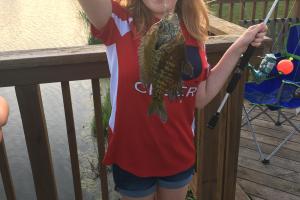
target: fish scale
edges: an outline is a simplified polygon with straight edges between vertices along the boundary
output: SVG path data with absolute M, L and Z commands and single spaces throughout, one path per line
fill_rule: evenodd
M 168 14 L 164 19 L 153 25 L 141 40 L 141 44 L 138 51 L 140 68 L 140 80 L 148 89 L 152 84 L 152 100 L 149 106 L 148 115 L 157 114 L 162 122 L 167 122 L 168 117 L 164 101 L 164 96 L 167 95 L 170 100 L 175 100 L 181 98 L 182 94 L 182 74 L 193 76 L 193 69 L 191 65 L 187 60 L 185 51 L 184 38 L 180 28 L 178 17 L 176 13 Z

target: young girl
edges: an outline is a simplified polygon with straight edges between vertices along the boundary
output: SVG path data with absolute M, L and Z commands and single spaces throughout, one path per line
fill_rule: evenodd
M 184 200 L 187 190 L 187 185 L 191 181 L 195 159 L 195 152 L 193 139 L 194 113 L 195 107 L 202 108 L 211 101 L 223 86 L 242 54 L 250 43 L 256 47 L 260 45 L 266 32 L 266 26 L 262 24 L 250 27 L 227 51 L 215 67 L 208 73 L 208 65 L 205 53 L 204 42 L 207 37 L 208 21 L 207 10 L 203 0 L 130 0 L 115 1 L 107 0 L 79 0 L 89 19 L 92 24 L 92 34 L 101 40 L 107 47 L 107 55 L 111 77 L 111 84 L 110 91 L 112 107 L 112 112 L 109 123 L 109 146 L 103 162 L 108 165 L 112 165 L 116 190 L 120 192 L 123 200 L 153 200 L 155 196 L 160 200 Z M 146 87 L 140 82 L 138 58 L 138 48 L 142 37 L 152 25 L 166 14 L 166 10 L 178 14 L 181 24 L 181 29 L 184 36 L 187 58 L 192 65 L 194 70 L 193 77 L 183 77 L 184 82 L 182 98 L 177 101 L 170 101 L 166 96 L 164 100 L 168 116 L 167 122 L 163 124 L 157 115 L 147 115 L 152 93 L 151 87 Z

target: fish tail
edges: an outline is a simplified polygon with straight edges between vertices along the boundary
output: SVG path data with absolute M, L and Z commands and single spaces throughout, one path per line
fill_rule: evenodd
M 166 109 L 162 101 L 152 101 L 152 102 L 149 107 L 148 113 L 149 115 L 156 114 L 158 115 L 162 122 L 166 123 L 168 118 L 167 114 Z

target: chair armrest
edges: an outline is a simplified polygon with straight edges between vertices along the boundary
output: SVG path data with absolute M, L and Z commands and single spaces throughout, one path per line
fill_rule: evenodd
M 282 80 L 282 82 L 280 86 L 279 91 L 277 95 L 277 103 L 279 102 L 283 91 L 284 85 L 292 85 L 296 87 L 300 88 L 300 82 L 294 82 L 287 80 Z
M 295 82 L 286 80 L 282 80 L 283 84 L 294 85 L 292 86 L 300 87 L 300 82 Z

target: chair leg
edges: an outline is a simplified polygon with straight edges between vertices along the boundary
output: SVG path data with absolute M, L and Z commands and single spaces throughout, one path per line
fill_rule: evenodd
M 260 160 L 264 160 L 264 156 L 260 147 L 260 146 L 257 141 L 256 135 L 253 129 L 252 125 L 250 121 L 249 116 L 246 109 L 244 105 L 243 104 L 243 109 L 245 113 L 246 123 L 247 123 L 249 128 L 250 128 L 251 133 L 255 143 L 258 151 L 260 155 Z
M 283 122 L 280 122 L 280 117 L 281 113 L 279 109 L 277 112 L 278 112 L 277 119 L 277 121 L 275 123 L 276 126 L 281 126 Z
M 268 155 L 262 162 L 265 164 L 269 164 L 271 157 L 273 157 L 286 142 L 296 133 L 296 130 L 295 130 L 287 136 L 275 149 L 271 152 L 272 153 Z
M 298 132 L 300 132 L 300 130 L 295 124 L 290 121 L 291 118 L 286 117 L 285 113 L 284 115 L 281 111 L 279 111 L 281 116 L 285 119 L 283 120 L 286 121 Z
M 243 127 L 246 123 L 250 129 L 253 139 L 256 145 L 256 147 L 260 155 L 260 159 L 262 163 L 267 164 L 271 163 L 270 162 L 270 160 L 280 149 L 294 134 L 298 132 L 300 133 L 300 127 L 298 127 L 291 122 L 292 117 L 288 117 L 280 110 L 276 111 L 278 112 L 277 121 L 276 121 L 266 112 L 268 109 L 269 108 L 264 109 L 259 106 L 258 107 L 262 112 L 258 114 L 257 113 L 254 117 L 250 118 L 249 114 L 257 105 L 252 106 L 248 111 L 246 109 L 244 105 L 243 104 L 243 108 L 245 115 L 242 119 L 244 121 L 245 118 L 246 120 L 247 121 L 242 124 Z M 280 125 L 286 121 L 292 126 L 295 130 L 288 135 L 270 154 L 265 157 L 262 151 L 258 142 L 257 141 L 256 135 L 252 125 L 250 122 L 262 114 L 264 114 L 270 118 L 275 124 L 276 125 Z M 283 118 L 283 119 L 281 122 L 280 120 Z
M 282 121 L 279 122 L 282 124 L 285 122 L 292 119 L 293 118 L 298 115 L 293 115 L 294 116 L 286 117 L 286 119 L 284 119 Z M 282 112 L 281 113 L 282 114 Z M 286 120 L 286 119 L 288 119 Z
M 243 103 L 244 112 L 245 110 L 245 115 L 248 115 L 248 119 L 249 117 L 248 113 L 249 114 L 253 109 L 254 111 L 254 108 L 258 105 L 254 105 L 247 111 Z M 241 126 L 243 127 L 246 123 L 247 125 L 247 120 L 245 123 L 244 120 L 245 116 L 243 116 L 241 121 L 243 122 Z
M 248 119 L 250 122 L 257 118 L 258 117 L 266 112 L 267 109 L 266 109 L 263 111 L 262 108 L 259 106 L 255 104 L 256 105 L 254 105 L 247 111 L 244 112 L 247 113 L 248 117 Z M 262 112 L 261 112 L 257 114 L 252 117 L 251 118 L 249 114 L 257 107 L 262 110 Z M 242 127 L 246 124 L 248 123 L 246 119 L 246 122 L 242 123 L 241 127 L 242 125 Z M 242 121 L 244 121 L 244 117 L 243 116 Z M 244 106 L 245 110 L 246 110 L 246 109 Z
M 247 112 L 244 112 L 248 114 L 248 117 L 250 122 L 252 121 L 261 115 L 264 114 L 268 117 L 271 118 L 269 119 L 275 123 L 277 122 L 266 112 L 270 109 L 266 108 L 264 109 L 257 105 L 253 105 Z M 258 107 L 261 111 L 261 112 L 257 114 L 250 118 L 249 113 L 256 107 Z M 242 119 L 242 123 L 243 121 L 242 125 L 241 123 L 242 128 L 246 123 L 247 125 L 247 121 L 245 122 L 244 123 L 243 120 L 244 121 L 244 116 Z
M 265 114 L 268 118 L 269 116 L 269 119 L 275 123 L 277 122 L 266 112 L 270 109 L 266 108 L 264 109 L 259 106 L 258 106 L 261 111 L 262 111 L 261 114 Z
M 265 164 L 269 164 L 271 157 L 273 157 L 287 141 L 292 137 L 295 133 L 300 132 L 300 129 L 296 126 L 289 120 L 292 119 L 285 116 L 287 115 L 283 114 L 279 109 L 278 114 L 281 115 L 284 119 L 284 121 L 287 121 L 295 130 L 290 133 L 274 150 L 262 161 Z

